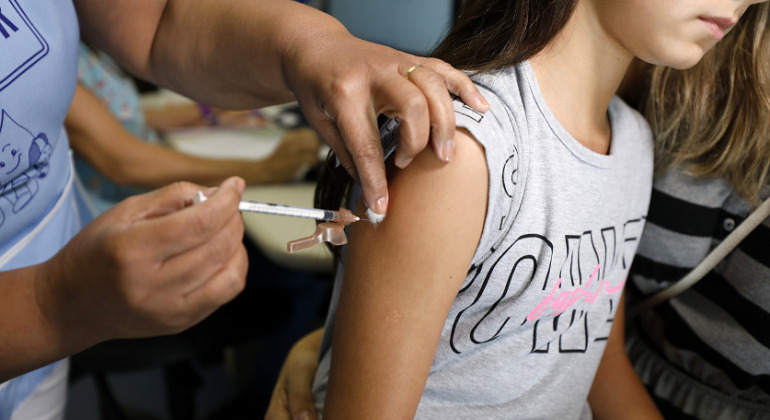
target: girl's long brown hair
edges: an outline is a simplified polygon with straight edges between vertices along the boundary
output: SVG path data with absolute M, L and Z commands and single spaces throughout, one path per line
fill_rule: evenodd
M 692 175 L 706 177 L 720 177 L 726 179 L 741 196 L 751 203 L 758 203 L 760 189 L 770 182 L 770 3 L 750 6 L 734 29 L 716 46 L 710 50 L 696 66 L 687 70 L 677 70 L 661 67 L 656 68 L 651 72 L 649 94 L 644 110 L 653 130 L 656 143 L 656 167 L 659 172 L 681 163 Z
M 457 68 L 472 71 L 490 71 L 517 64 L 529 58 L 544 48 L 568 22 L 578 0 L 467 0 L 454 26 L 432 55 L 445 61 Z M 315 196 L 316 207 L 332 209 L 345 205 L 352 180 L 341 166 L 336 166 L 334 156 L 330 154 L 326 165 L 322 170 Z
M 459 69 L 475 71 L 495 70 L 524 61 L 543 49 L 565 26 L 575 7 L 577 0 L 501 0 L 489 1 L 477 0 L 467 2 L 456 23 L 445 38 L 432 54 Z

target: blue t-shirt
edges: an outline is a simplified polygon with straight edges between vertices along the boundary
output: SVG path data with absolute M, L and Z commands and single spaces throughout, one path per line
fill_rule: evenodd
M 69 147 L 63 123 L 74 93 L 77 65 L 78 26 L 72 2 L 47 0 L 0 0 L 0 43 L 4 56 L 0 63 L 0 254 L 5 252 L 40 223 L 64 190 L 70 178 Z M 14 268 L 38 262 L 32 261 L 28 263 L 12 264 Z M 6 264 L 2 269 L 12 268 Z
M 69 145 L 62 125 L 74 92 L 77 72 L 78 22 L 72 2 L 60 0 L 0 0 L 0 47 L 3 57 L 0 61 L 0 270 L 8 270 L 40 263 L 52 257 L 81 228 L 80 214 L 72 188 Z M 21 405 L 30 404 L 30 396 L 54 369 L 52 365 L 0 384 L 0 420 L 12 419 Z

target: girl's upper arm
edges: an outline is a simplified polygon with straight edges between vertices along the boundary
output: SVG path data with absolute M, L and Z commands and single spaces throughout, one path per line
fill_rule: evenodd
M 594 418 L 598 420 L 619 418 L 628 419 L 662 420 L 663 418 L 636 373 L 627 356 L 625 345 L 625 296 L 622 296 L 616 312 L 608 341 L 589 394 L 588 399 Z
M 422 152 L 406 169 L 400 170 L 390 167 L 390 205 L 385 220 L 375 227 L 363 221 L 352 225 L 345 263 L 345 272 L 335 324 L 331 366 L 324 416 L 329 419 L 352 418 L 412 418 L 424 388 L 441 332 L 450 307 L 467 274 L 483 228 L 487 205 L 488 175 L 483 148 L 462 128 L 456 134 L 456 154 L 448 164 L 439 161 L 430 150 Z M 360 204 L 357 213 L 363 213 Z

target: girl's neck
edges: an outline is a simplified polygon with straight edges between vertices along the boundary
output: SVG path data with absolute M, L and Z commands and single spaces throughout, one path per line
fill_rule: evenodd
M 549 107 L 557 119 L 574 138 L 592 151 L 607 155 L 610 145 L 611 133 L 607 110 L 610 102 L 620 84 L 633 56 L 614 39 L 604 32 L 585 2 L 579 2 L 571 18 L 563 30 L 540 52 L 530 59 L 540 89 Z
M 647 80 L 647 74 L 653 69 L 651 65 L 635 57 L 627 71 L 616 94 L 634 109 L 641 110 L 643 105 L 641 102 L 645 99 L 644 96 Z

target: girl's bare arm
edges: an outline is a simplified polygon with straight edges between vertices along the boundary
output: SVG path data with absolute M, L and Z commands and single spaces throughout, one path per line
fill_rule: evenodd
M 445 165 L 428 152 L 422 152 L 408 168 L 400 171 L 391 166 L 390 190 L 393 200 L 385 220 L 376 227 L 364 222 L 352 225 L 345 265 L 345 272 L 334 332 L 330 378 L 324 413 L 325 419 L 369 418 L 412 418 L 423 390 L 444 322 L 454 298 L 465 278 L 482 230 L 486 207 L 488 178 L 482 147 L 470 137 L 457 131 L 455 159 Z
M 611 332 L 588 398 L 595 420 L 602 420 L 607 419 L 650 420 L 663 419 L 630 363 L 625 348 L 624 328 L 625 324 L 625 299 L 622 298 L 615 316 Z

